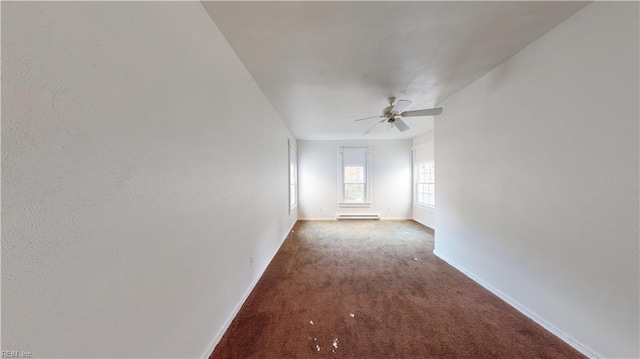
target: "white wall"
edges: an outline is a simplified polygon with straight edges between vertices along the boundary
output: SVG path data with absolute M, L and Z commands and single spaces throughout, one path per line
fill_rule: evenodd
M 435 120 L 437 172 L 436 253 L 497 292 L 538 320 L 551 326 L 567 340 L 599 356 L 617 358 L 638 358 L 639 276 L 638 188 L 639 140 L 638 3 L 594 2 L 482 78 L 442 103 L 444 114 Z
M 335 219 L 337 214 L 378 214 L 383 219 L 410 219 L 412 198 L 411 185 L 411 170 L 412 166 L 411 151 L 411 140 L 389 140 L 315 141 L 298 141 L 299 191 L 299 205 L 298 212 L 300 219 Z M 342 147 L 372 147 L 372 204 L 370 208 L 337 208 L 337 176 L 338 172 L 337 157 L 337 148 Z
M 413 139 L 413 145 L 414 157 L 421 161 L 435 161 L 434 150 L 434 132 L 431 130 Z M 414 203 L 413 208 L 412 219 L 432 229 L 435 229 L 435 209 L 424 205 L 418 205 Z M 436 172 L 437 170 L 437 163 L 436 165 Z M 437 202 L 437 196 L 436 198 L 436 204 Z
M 30 350 L 34 357 L 199 357 L 210 354 L 212 342 L 273 256 L 297 217 L 288 215 L 287 139 L 291 134 L 198 2 L 162 3 L 15 2 L 2 4 L 2 346 L 3 350 Z M 251 268 L 249 256 L 256 256 Z

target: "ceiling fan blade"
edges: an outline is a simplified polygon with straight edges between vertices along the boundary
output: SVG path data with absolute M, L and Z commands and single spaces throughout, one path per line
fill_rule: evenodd
M 442 113 L 442 108 L 434 108 L 432 109 L 427 109 L 411 111 L 402 112 L 399 116 L 406 117 L 427 116 L 433 116 L 438 115 Z
M 412 103 L 408 100 L 398 100 L 394 105 L 390 112 L 394 114 L 399 114 Z
M 386 118 L 382 120 L 378 122 L 377 122 L 363 133 L 363 135 L 364 135 L 368 134 L 371 130 L 379 124 L 388 120 Z
M 380 116 L 375 116 L 364 118 L 358 119 L 353 121 L 360 121 L 376 118 L 381 118 L 385 116 L 378 115 Z
M 395 118 L 394 123 L 396 128 L 402 132 L 403 132 L 409 129 L 409 127 L 404 121 L 399 118 Z

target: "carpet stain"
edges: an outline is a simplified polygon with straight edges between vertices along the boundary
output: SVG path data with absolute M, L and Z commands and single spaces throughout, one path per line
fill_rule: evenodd
M 299 221 L 269 266 L 212 354 L 211 359 L 234 358 L 491 358 L 585 358 L 580 353 L 438 258 L 433 253 L 433 233 L 427 228 L 413 221 Z

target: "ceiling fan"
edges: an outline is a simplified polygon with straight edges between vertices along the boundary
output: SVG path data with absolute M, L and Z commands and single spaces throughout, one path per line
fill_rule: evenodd
M 442 108 L 422 109 L 423 110 L 404 111 L 411 103 L 411 101 L 401 99 L 396 101 L 396 97 L 391 97 L 389 100 L 390 105 L 383 109 L 382 115 L 358 119 L 354 121 L 370 120 L 376 118 L 381 118 L 383 119 L 377 122 L 362 134 L 366 135 L 379 124 L 387 121 L 391 127 L 395 126 L 399 131 L 403 132 L 409 129 L 409 126 L 401 119 L 404 117 L 431 116 L 435 116 L 442 113 Z

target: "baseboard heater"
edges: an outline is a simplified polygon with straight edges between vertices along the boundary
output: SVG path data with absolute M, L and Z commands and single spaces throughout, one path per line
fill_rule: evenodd
M 352 219 L 359 220 L 379 220 L 380 216 L 376 214 L 339 214 L 341 215 L 337 215 L 337 220 L 354 220 Z

